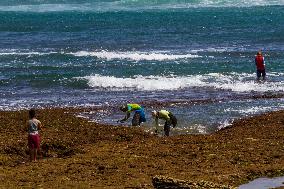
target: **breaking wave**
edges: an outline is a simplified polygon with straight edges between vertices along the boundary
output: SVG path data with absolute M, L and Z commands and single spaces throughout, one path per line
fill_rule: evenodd
M 114 60 L 130 60 L 134 61 L 149 60 L 161 61 L 168 60 L 174 60 L 183 59 L 196 58 L 200 57 L 200 56 L 193 54 L 175 54 L 168 52 L 150 52 L 130 51 L 126 52 L 110 51 L 86 51 L 70 52 L 72 53 L 61 51 L 57 51 L 59 52 L 53 51 L 47 52 L 25 51 L 11 50 L 13 51 L 1 52 L 0 51 L 0 56 L 11 56 L 9 55 L 18 56 L 40 56 L 56 54 L 66 55 L 70 55 L 78 57 L 95 57 L 99 59 Z
M 150 53 L 145 52 L 141 52 L 137 51 L 138 52 L 133 51 L 123 52 L 112 52 L 106 51 L 92 52 L 84 51 L 80 51 L 75 53 L 69 53 L 75 56 L 81 57 L 82 56 L 93 56 L 102 59 L 111 60 L 115 59 L 140 61 L 143 60 L 158 60 L 156 61 L 170 60 L 185 59 L 192 58 L 196 58 L 201 57 L 197 55 L 187 54 L 179 55 L 181 54 L 172 54 L 165 52 L 148 52 Z
M 255 82 L 255 74 L 240 74 L 232 72 L 233 73 L 225 74 L 214 73 L 202 75 L 182 76 L 172 76 L 168 77 L 162 76 L 140 76 L 142 75 L 126 78 L 120 77 L 96 75 L 82 77 L 78 77 L 75 79 L 82 80 L 86 80 L 89 86 L 93 88 L 100 88 L 112 90 L 127 90 L 131 89 L 151 91 L 162 90 L 176 90 L 193 87 L 203 87 L 219 89 L 224 90 L 229 90 L 237 92 L 252 92 L 250 91 L 263 92 L 271 91 L 278 92 L 284 92 L 284 82 L 280 81 L 260 83 Z M 276 73 L 274 74 L 272 73 L 267 76 L 272 78 L 280 75 Z

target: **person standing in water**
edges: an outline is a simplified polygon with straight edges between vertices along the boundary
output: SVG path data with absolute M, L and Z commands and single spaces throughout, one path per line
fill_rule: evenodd
M 166 110 L 162 110 L 158 111 L 158 112 L 154 110 L 153 112 L 152 110 L 152 116 L 155 120 L 155 133 L 157 133 L 158 127 L 158 123 L 159 125 L 158 120 L 160 119 L 165 120 L 164 128 L 165 136 L 169 136 L 170 130 L 170 126 L 173 125 L 173 127 L 176 127 L 177 123 L 177 119 L 176 118 L 171 112 Z
M 32 110 L 29 110 L 29 119 L 27 123 L 28 137 L 28 142 L 30 157 L 30 161 L 37 161 L 37 155 L 40 149 L 40 139 L 39 130 L 43 130 L 41 129 L 43 128 L 41 122 L 37 119 L 36 118 L 36 114 L 34 109 L 30 109 Z
M 257 81 L 260 81 L 260 78 L 261 76 L 264 82 L 266 78 L 264 77 L 266 76 L 265 65 L 264 57 L 262 55 L 261 51 L 258 51 L 256 56 L 255 57 L 255 63 L 257 70 Z
M 146 122 L 145 113 L 143 107 L 137 104 L 127 104 L 120 107 L 121 112 L 122 111 L 127 113 L 126 114 L 124 118 L 117 121 L 122 123 L 126 121 L 127 121 L 130 116 L 131 112 L 135 111 L 134 112 L 134 115 L 132 121 L 132 126 L 137 126 L 141 124 L 142 122 Z

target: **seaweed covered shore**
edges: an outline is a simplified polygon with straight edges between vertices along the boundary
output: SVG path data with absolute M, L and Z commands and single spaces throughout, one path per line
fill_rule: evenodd
M 272 112 L 235 121 L 232 126 L 211 134 L 203 135 L 183 135 L 167 137 L 158 137 L 145 132 L 139 127 L 117 127 L 99 124 L 74 116 L 85 109 L 57 108 L 37 110 L 37 117 L 43 124 L 45 128 L 41 133 L 42 143 L 41 159 L 37 162 L 28 162 L 27 139 L 27 134 L 25 130 L 25 123 L 28 118 L 28 111 L 0 111 L 0 188 L 71 188 L 152 188 L 157 187 L 154 182 L 159 177 L 167 177 L 197 183 L 213 183 L 218 189 L 217 185 L 232 188 L 261 176 L 284 176 L 284 111 Z

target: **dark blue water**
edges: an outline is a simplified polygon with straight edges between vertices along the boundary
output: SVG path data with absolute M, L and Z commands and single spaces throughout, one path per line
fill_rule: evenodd
M 75 1 L 58 0 L 40 1 L 30 0 L 23 3 L 16 1 L 0 1 L 0 110 L 9 110 L 48 107 L 100 107 L 105 110 L 99 114 L 87 113 L 83 115 L 101 122 L 113 123 L 122 116 L 117 110 L 118 106 L 126 102 L 136 102 L 144 105 L 149 119 L 145 126 L 149 127 L 152 123 L 148 113 L 154 109 L 166 108 L 174 112 L 179 120 L 179 127 L 175 129 L 175 133 L 209 132 L 229 124 L 235 119 L 274 110 L 284 109 L 284 6 L 283 1 L 202 1 L 129 1 Z M 254 56 L 258 50 L 262 50 L 265 56 L 267 73 L 267 82 L 259 84 L 255 80 Z

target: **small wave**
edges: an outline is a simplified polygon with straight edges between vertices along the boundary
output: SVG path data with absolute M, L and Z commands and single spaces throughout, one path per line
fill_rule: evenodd
M 168 60 L 187 59 L 192 58 L 196 58 L 201 57 L 197 55 L 187 54 L 182 55 L 178 54 L 172 54 L 165 52 L 143 52 L 135 51 L 119 52 L 115 51 L 111 52 L 107 51 L 91 52 L 87 51 L 78 51 L 80 52 L 70 53 L 72 55 L 80 57 L 85 56 L 92 56 L 96 57 L 100 59 L 112 60 L 116 59 L 125 60 L 132 60 L 137 61 L 146 60 L 150 61 L 151 60 L 161 61 Z
M 0 11 L 3 12 L 8 12 L 6 11 L 13 12 L 39 12 L 37 13 L 46 12 L 56 12 L 75 11 L 92 11 L 91 7 L 90 7 L 86 4 L 25 4 L 21 5 L 16 5 L 4 6 L 0 6 Z
M 264 83 L 259 83 L 255 81 L 255 74 L 246 74 L 248 73 L 240 74 L 236 73 L 232 72 L 232 73 L 226 75 L 218 73 L 214 73 L 208 74 L 209 78 L 211 78 L 213 83 L 212 87 L 219 89 L 231 90 L 237 92 L 249 92 L 254 91 L 261 92 L 274 91 L 283 92 L 284 90 L 284 82 L 281 81 L 271 82 L 268 81 Z M 278 75 L 274 74 L 266 74 L 269 75 L 267 76 L 272 78 Z M 208 84 L 211 85 L 211 82 Z
M 245 49 L 247 48 L 243 46 L 241 47 L 214 47 L 216 48 L 212 47 L 208 48 L 200 49 L 191 50 L 192 53 L 204 52 L 217 53 L 232 52 L 238 52 L 247 51 L 250 49 Z M 253 51 L 254 52 L 257 50 Z
M 264 104 L 261 106 L 242 107 L 237 107 L 231 108 L 231 107 L 224 110 L 224 112 L 236 112 L 241 114 L 242 115 L 255 115 L 261 113 L 272 111 L 280 110 L 284 108 L 284 105 L 277 103 L 278 104 L 273 104 L 271 103 L 266 105 Z
M 130 51 L 122 52 L 116 51 L 110 52 L 112 51 L 89 51 L 67 52 L 61 51 L 55 52 L 57 51 L 43 52 L 30 51 L 26 50 L 25 51 L 17 50 L 9 50 L 7 51 L 0 51 L 0 56 L 12 56 L 10 55 L 17 56 L 40 56 L 56 54 L 66 55 L 70 55 L 78 57 L 90 57 L 88 56 L 96 57 L 100 59 L 113 60 L 131 60 L 135 61 L 148 60 L 148 61 L 153 60 L 159 61 L 170 60 L 186 59 L 193 58 L 197 58 L 201 56 L 189 54 L 174 54 L 167 52 L 148 52 Z
M 41 52 L 0 52 L 0 56 L 7 56 L 11 55 L 24 56 L 40 56 L 53 54 L 57 54 L 57 52 L 45 52 L 47 53 Z
M 156 10 L 179 9 L 195 8 L 212 7 L 242 7 L 265 6 L 284 5 L 283 0 L 269 0 L 271 1 L 263 0 L 224 0 L 220 1 L 212 0 L 190 0 L 186 2 L 179 0 L 152 1 L 146 0 L 134 0 L 112 1 L 95 1 L 87 0 L 83 2 L 79 2 L 73 1 L 72 3 L 68 3 L 57 1 L 53 1 L 49 0 L 42 3 L 39 1 L 31 1 L 23 3 L 11 3 L 13 2 L 6 3 L 0 2 L 0 11 L 5 12 L 5 11 L 22 12 L 62 12 L 66 11 L 95 12 L 108 12 L 127 11 L 150 10 Z
M 81 80 L 86 80 L 89 86 L 93 88 L 102 88 L 112 90 L 126 90 L 133 89 L 150 91 L 161 90 L 176 90 L 193 87 L 203 87 L 219 89 L 224 90 L 229 90 L 237 92 L 252 92 L 250 91 L 263 92 L 271 91 L 284 92 L 284 82 L 280 81 L 273 82 L 259 83 L 255 82 L 255 76 L 252 74 L 239 74 L 235 72 L 224 75 L 225 74 L 214 73 L 202 75 L 182 76 L 172 76 L 168 77 L 162 76 L 136 76 L 129 78 L 122 78 L 111 76 L 105 76 L 97 75 L 75 78 Z
M 246 115 L 250 114 L 248 115 L 255 114 L 261 112 L 265 112 L 273 110 L 273 107 L 264 107 L 256 106 L 254 107 L 248 107 L 244 109 L 245 108 L 241 108 L 237 109 L 236 107 L 232 108 L 228 108 L 223 111 L 228 112 L 235 112 L 240 113 Z

